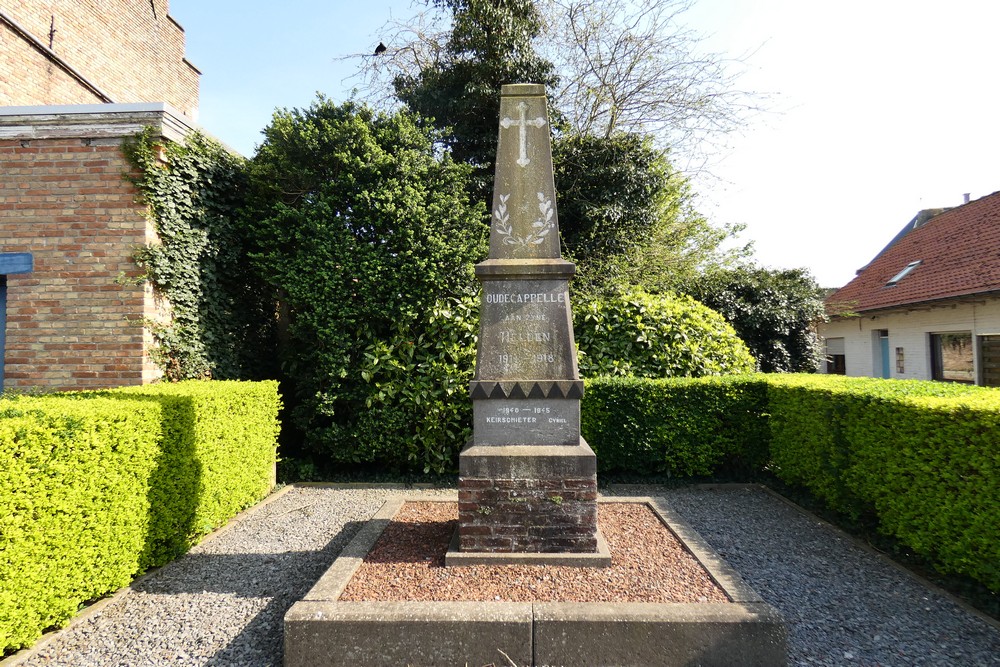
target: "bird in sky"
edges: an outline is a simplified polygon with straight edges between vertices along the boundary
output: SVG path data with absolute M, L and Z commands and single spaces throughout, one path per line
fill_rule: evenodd
M 387 47 L 383 44 L 385 43 L 380 42 L 376 48 L 375 47 L 374 55 L 380 55 L 384 53 L 387 49 Z

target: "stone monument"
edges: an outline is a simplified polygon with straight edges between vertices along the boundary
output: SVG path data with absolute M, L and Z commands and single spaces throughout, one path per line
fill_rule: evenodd
M 475 375 L 471 387 L 474 410 L 474 436 L 460 455 L 459 527 L 445 566 L 496 564 L 611 565 L 608 548 L 597 529 L 595 454 L 580 436 L 580 403 L 584 387 L 578 376 L 568 289 L 575 266 L 561 259 L 544 91 L 541 85 L 521 84 L 503 86 L 489 258 L 475 267 L 483 286 L 481 327 Z M 426 664 L 488 664 L 501 652 L 513 664 L 785 665 L 786 631 L 781 616 L 758 596 L 688 527 L 655 499 L 615 499 L 645 504 L 720 586 L 732 603 L 553 602 L 463 601 L 341 601 L 341 596 L 405 500 L 393 498 L 359 532 L 308 594 L 287 612 L 284 619 L 285 667 Z M 431 550 L 421 560 L 399 563 L 404 569 L 418 563 L 433 569 Z
M 568 287 L 576 265 L 561 258 L 549 129 L 544 85 L 513 84 L 502 87 L 489 257 L 475 268 L 483 290 L 476 368 L 471 387 L 475 433 L 460 455 L 458 548 L 449 553 L 449 564 L 495 562 L 499 559 L 469 560 L 468 554 L 598 554 L 596 458 L 580 434 L 580 401 L 585 390 L 578 371 Z M 607 564 L 584 556 L 579 564 Z

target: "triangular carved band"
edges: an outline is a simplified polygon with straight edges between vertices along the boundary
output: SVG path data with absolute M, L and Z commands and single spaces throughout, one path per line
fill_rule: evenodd
M 479 381 L 473 380 L 470 384 L 470 392 L 472 400 L 493 399 L 538 399 L 559 398 L 580 399 L 584 396 L 584 382 L 580 380 L 544 381 L 519 381 L 513 382 Z

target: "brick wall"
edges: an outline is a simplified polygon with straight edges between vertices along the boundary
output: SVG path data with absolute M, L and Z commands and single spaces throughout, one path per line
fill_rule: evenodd
M 135 204 L 135 189 L 121 178 L 127 168 L 117 140 L 52 139 L 0 141 L 0 245 L 4 252 L 31 252 L 35 261 L 33 273 L 11 275 L 8 280 L 6 360 L 6 388 L 72 389 L 141 384 L 155 373 L 145 354 L 143 319 L 149 300 L 144 288 L 119 279 L 139 274 L 130 257 L 135 247 L 146 243 L 148 232 L 142 206 Z
M 199 73 L 184 57 L 184 31 L 168 14 L 168 0 L 97 0 L 6 0 L 0 10 L 44 46 L 48 48 L 50 27 L 54 18 L 55 33 L 51 51 L 111 99 L 106 100 L 87 88 L 35 47 L 8 23 L 0 22 L 0 106 L 68 104 L 86 104 L 104 102 L 124 103 L 164 101 L 194 119 L 197 113 Z
M 0 140 L 0 253 L 31 252 L 35 263 L 32 273 L 8 275 L 5 388 L 61 390 L 143 384 L 160 376 L 147 354 L 151 341 L 143 319 L 160 319 L 164 313 L 147 287 L 128 280 L 140 274 L 131 257 L 138 246 L 157 241 L 144 206 L 136 201 L 137 189 L 122 177 L 130 168 L 121 150 L 122 140 L 145 126 L 157 127 L 161 134 L 179 141 L 186 128 L 163 108 L 138 110 L 107 105 L 108 113 L 69 112 L 20 117 L 0 112 L 0 136 L 9 137 Z

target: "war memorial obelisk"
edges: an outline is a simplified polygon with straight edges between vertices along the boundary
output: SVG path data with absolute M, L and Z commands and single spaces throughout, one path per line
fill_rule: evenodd
M 542 84 L 511 84 L 502 87 L 489 257 L 474 268 L 483 290 L 476 368 L 471 387 L 475 433 L 460 455 L 458 548 L 449 553 L 449 564 L 503 561 L 499 554 L 579 554 L 559 561 L 569 564 L 606 565 L 599 552 L 597 522 L 596 457 L 580 433 L 580 403 L 585 388 L 578 371 L 568 287 L 576 266 L 561 257 L 546 100 Z M 532 562 L 521 557 L 508 562 Z M 537 562 L 552 562 L 541 556 Z

